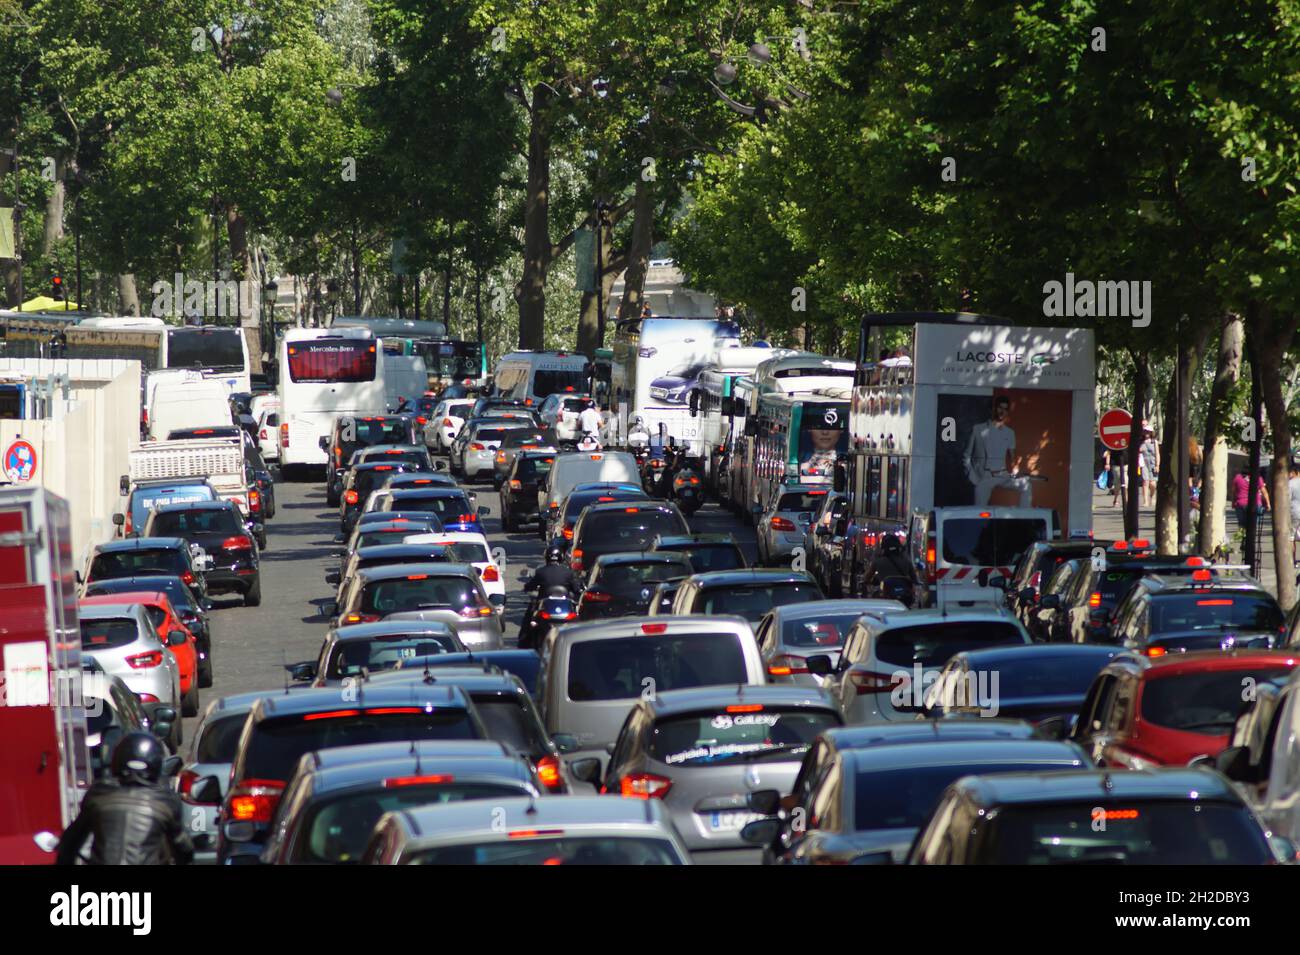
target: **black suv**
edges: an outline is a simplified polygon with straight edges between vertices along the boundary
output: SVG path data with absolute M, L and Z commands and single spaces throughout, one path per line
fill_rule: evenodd
M 656 539 L 650 550 L 657 553 L 680 553 L 687 557 L 692 568 L 691 573 L 698 573 L 723 570 L 748 569 L 748 564 L 742 551 L 731 534 L 695 534 L 693 535 L 663 536 Z
M 583 621 L 595 619 L 647 614 L 653 594 L 661 582 L 689 577 L 693 571 L 690 560 L 684 554 L 644 552 L 606 554 L 595 561 L 588 584 L 579 601 L 577 609 L 578 618 Z
M 516 456 L 507 475 L 500 488 L 501 517 L 503 530 L 508 533 L 515 532 L 521 523 L 539 521 L 544 525 L 538 506 L 539 487 L 552 467 L 556 456 L 554 452 L 536 451 L 523 451 Z
M 1216 577 L 1206 568 L 1187 575 L 1155 575 L 1142 579 L 1130 591 L 1115 612 L 1111 637 L 1129 651 L 1149 656 L 1162 656 L 1168 653 L 1218 649 L 1270 649 L 1281 645 L 1285 629 L 1284 614 L 1275 598 L 1253 580 L 1245 577 Z
M 327 456 L 325 480 L 326 497 L 329 506 L 337 506 L 342 494 L 342 479 L 354 452 L 358 449 L 375 445 L 417 445 L 414 417 L 404 415 L 385 415 L 365 416 L 343 415 L 336 419 L 329 435 L 320 439 L 320 446 Z M 422 435 L 418 444 L 423 443 Z
M 662 501 L 646 500 L 641 501 L 597 503 L 586 506 L 574 527 L 570 565 L 575 574 L 584 575 L 593 567 L 597 558 L 605 554 L 647 550 L 656 538 L 666 535 L 690 534 L 690 529 L 675 505 Z
M 146 536 L 168 536 L 185 538 L 189 545 L 198 545 L 208 556 L 211 562 L 203 574 L 209 593 L 240 593 L 246 606 L 259 606 L 261 602 L 259 551 L 255 540 L 236 506 L 229 501 L 214 502 L 192 502 L 161 507 L 152 512 L 146 526 Z
M 187 541 L 177 536 L 151 537 L 147 536 L 114 541 L 98 545 L 92 554 L 84 580 L 79 581 L 85 585 L 105 580 L 158 575 L 179 577 L 190 590 L 196 603 L 202 606 L 206 603 L 208 593 L 204 574 L 198 570 Z

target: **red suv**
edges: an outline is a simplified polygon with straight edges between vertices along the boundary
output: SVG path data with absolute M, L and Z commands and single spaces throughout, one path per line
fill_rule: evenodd
M 79 606 L 98 606 L 132 604 L 143 605 L 163 643 L 177 660 L 180 672 L 181 706 L 183 717 L 197 716 L 199 707 L 199 686 L 197 674 L 199 656 L 195 637 L 182 622 L 166 593 L 154 591 L 131 591 L 80 598 Z M 182 634 L 182 638 L 172 638 L 171 634 L 178 631 Z
M 1160 765 L 1182 765 L 1201 755 L 1215 755 L 1228 745 L 1235 721 L 1261 684 L 1284 686 L 1300 657 L 1287 652 L 1264 650 L 1187 652 L 1152 658 L 1126 653 L 1115 657 L 1094 679 L 1069 738 L 1088 750 L 1097 765 L 1138 770 Z

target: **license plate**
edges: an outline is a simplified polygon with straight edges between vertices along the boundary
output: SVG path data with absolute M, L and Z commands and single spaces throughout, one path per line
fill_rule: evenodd
M 744 811 L 717 811 L 709 813 L 709 829 L 713 832 L 737 832 L 752 820 L 760 817 L 752 813 Z

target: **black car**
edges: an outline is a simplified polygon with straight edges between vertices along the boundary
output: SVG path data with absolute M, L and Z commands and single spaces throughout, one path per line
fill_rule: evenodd
M 443 653 L 432 656 L 407 658 L 400 661 L 395 669 L 417 669 L 421 670 L 470 665 L 493 666 L 504 672 L 518 677 L 524 684 L 530 695 L 536 696 L 542 659 L 534 649 L 470 650 L 463 653 Z
M 823 498 L 821 506 L 815 513 L 805 539 L 806 569 L 815 578 L 822 581 L 829 598 L 838 598 L 842 596 L 842 583 L 841 579 L 844 543 L 843 534 L 850 503 L 846 494 L 832 491 Z
M 682 584 L 687 578 L 682 577 L 663 581 L 659 583 L 651 597 L 650 605 L 646 611 L 648 615 L 670 614 L 677 592 Z
M 369 623 L 332 628 L 328 631 L 315 660 L 291 665 L 288 669 L 294 680 L 310 683 L 316 687 L 339 686 L 346 680 L 395 668 L 406 659 L 446 653 L 462 653 L 466 649 L 450 625 L 434 621 L 412 621 L 406 620 Z
M 1215 580 L 1207 568 L 1190 575 L 1152 575 L 1141 580 L 1133 587 L 1115 612 L 1111 635 L 1113 640 L 1125 649 L 1148 656 L 1161 656 L 1171 653 L 1219 649 L 1270 649 L 1281 645 L 1285 631 L 1285 617 L 1276 599 L 1254 581 L 1246 578 Z
M 268 520 L 274 517 L 276 510 L 274 479 L 259 450 L 253 444 L 245 444 L 245 454 L 246 478 L 250 493 L 249 499 L 250 515 L 256 520 L 263 519 Z M 259 546 L 265 547 L 265 540 L 259 540 Z M 256 501 L 257 509 L 253 509 Z M 257 492 L 255 497 L 253 491 Z
M 1027 617 L 1030 611 L 1036 607 L 1044 585 L 1049 581 L 1056 568 L 1065 561 L 1077 558 L 1090 558 L 1094 550 L 1099 547 L 1115 553 L 1111 548 L 1114 542 L 1101 540 L 1091 541 L 1055 541 L 1037 541 L 1029 546 L 1021 557 L 1004 588 L 1006 592 L 1006 606 L 1029 628 Z M 999 586 L 998 578 L 990 578 L 990 586 Z
M 429 487 L 401 489 L 394 491 L 387 499 L 380 510 L 384 512 L 427 512 L 436 515 L 444 531 L 455 532 L 460 531 L 485 533 L 479 517 L 489 512 L 487 508 L 476 506 L 476 495 L 459 488 Z
M 538 490 L 555 461 L 554 452 L 536 451 L 524 451 L 517 455 L 505 480 L 501 483 L 500 492 L 501 518 L 504 531 L 510 533 L 517 531 L 520 524 L 536 521 L 544 524 L 538 506 Z
M 650 496 L 639 485 L 619 484 L 589 484 L 576 488 L 570 492 L 560 507 L 552 515 L 543 515 L 540 524 L 540 535 L 544 541 L 557 542 L 567 548 L 572 542 L 574 528 L 584 509 L 591 505 L 625 501 L 651 500 Z
M 349 558 L 343 570 L 326 571 L 326 583 L 340 587 L 358 570 L 398 564 L 453 561 L 453 555 L 447 547 L 430 544 L 391 543 L 359 547 Z
M 166 593 L 184 626 L 194 636 L 199 656 L 198 665 L 198 685 L 204 689 L 213 686 L 211 631 L 207 612 L 210 606 L 206 601 L 200 602 L 192 591 L 179 576 L 150 575 L 146 576 L 132 576 L 101 580 L 91 583 L 85 588 L 84 596 L 146 591 L 160 591 Z
M 746 569 L 748 564 L 742 551 L 731 534 L 695 534 L 690 535 L 664 536 L 657 538 L 650 549 L 656 553 L 679 553 L 688 557 L 692 573 L 726 570 Z
M 153 511 L 146 525 L 146 535 L 183 537 L 190 545 L 196 545 L 206 552 L 211 562 L 203 574 L 209 592 L 241 594 L 245 606 L 259 606 L 261 602 L 259 550 L 237 507 L 230 502 L 218 501 L 168 505 Z
M 518 429 L 506 432 L 502 438 L 494 457 L 494 467 L 493 478 L 495 487 L 500 490 L 517 457 L 530 451 L 541 451 L 550 450 L 553 454 L 558 446 L 558 439 L 553 430 L 545 428 L 539 429 Z
M 404 415 L 387 415 L 365 416 L 343 415 L 336 419 L 330 435 L 320 438 L 320 446 L 327 456 L 325 480 L 327 504 L 336 507 L 342 494 L 342 472 L 346 471 L 354 452 L 361 448 L 382 444 L 417 445 L 414 418 Z
M 343 491 L 340 502 L 340 529 L 345 536 L 353 529 L 371 493 L 385 485 L 388 479 L 397 474 L 422 472 L 422 468 L 412 462 L 376 460 L 355 464 L 347 471 L 343 479 Z
M 1069 642 L 1068 629 L 1068 612 L 1064 611 L 1062 605 L 1063 598 L 1078 584 L 1080 577 L 1089 577 L 1090 557 L 1078 557 L 1062 561 L 1052 570 L 1035 597 L 1021 603 L 1018 607 L 1020 619 L 1035 642 Z
M 201 606 L 206 605 L 208 593 L 205 575 L 197 570 L 188 541 L 178 536 L 151 537 L 147 536 L 114 541 L 96 546 L 83 581 L 85 585 L 111 579 L 148 576 L 178 576 L 190 590 L 195 602 Z
M 376 445 L 360 449 L 354 452 L 350 463 L 350 467 L 365 463 L 387 463 L 391 464 L 402 463 L 417 471 L 434 472 L 434 466 L 428 450 L 423 446 L 395 445 Z
M 601 555 L 612 553 L 647 550 L 658 536 L 690 534 L 687 523 L 675 505 L 667 502 L 647 500 L 643 501 L 599 503 L 591 504 L 582 511 L 573 530 L 573 541 L 569 556 L 571 569 L 579 575 L 585 575 Z
M 604 618 L 645 614 L 650 607 L 655 590 L 661 582 L 688 576 L 693 572 L 690 560 L 682 554 L 644 552 L 606 554 L 596 559 L 587 586 L 578 602 L 577 615 L 583 621 Z
M 675 615 L 703 614 L 710 615 L 736 614 L 756 625 L 768 611 L 777 606 L 826 599 L 817 582 L 805 573 L 782 569 L 751 569 L 740 571 L 722 571 L 693 575 L 680 586 L 671 611 Z

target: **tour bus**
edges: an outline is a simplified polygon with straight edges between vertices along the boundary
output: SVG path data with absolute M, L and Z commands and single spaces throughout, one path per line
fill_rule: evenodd
M 585 393 L 589 385 L 590 364 L 584 355 L 578 353 L 519 350 L 508 354 L 502 358 L 496 367 L 494 375 L 494 394 L 501 397 L 521 399 L 528 405 L 538 405 L 551 394 L 567 392 Z
M 698 419 L 700 450 L 705 472 L 705 483 L 717 493 L 719 489 L 718 464 L 726 445 L 732 419 L 733 390 L 736 380 L 749 374 L 762 362 L 783 354 L 796 354 L 793 350 L 751 346 L 720 349 L 714 364 L 704 370 L 699 377 L 699 388 L 692 393 L 689 401 L 690 415 Z
M 229 393 L 246 393 L 251 391 L 251 369 L 247 338 L 242 327 L 232 326 L 189 325 L 167 327 L 164 334 L 161 367 L 165 369 L 198 369 L 206 380 L 220 381 Z
M 287 329 L 279 346 L 280 452 L 281 469 L 289 476 L 308 466 L 324 466 L 327 456 L 320 446 L 320 439 L 330 434 L 335 419 L 340 415 L 384 415 L 387 402 L 382 362 L 377 354 L 381 344 L 368 329 L 357 327 Z
M 690 416 L 691 395 L 700 388 L 699 377 L 716 360 L 720 351 L 739 346 L 740 328 L 733 320 L 661 317 L 623 320 L 616 325 L 611 370 L 611 410 L 614 416 L 616 440 L 625 442 L 631 422 L 639 416 L 655 442 L 690 446 L 692 454 L 700 454 L 699 418 Z
M 906 538 L 917 604 L 1000 603 L 1000 591 L 983 587 L 981 578 L 1009 573 L 1013 559 L 1034 539 L 1091 539 L 1095 370 L 1094 334 L 1090 328 L 1018 326 L 1006 319 L 965 313 L 890 313 L 869 315 L 862 322 L 850 417 L 850 446 L 842 482 L 850 501 L 848 517 L 836 533 L 844 539 L 842 591 L 857 596 L 883 533 Z M 880 347 L 906 340 L 903 351 Z
M 752 439 L 752 473 L 749 479 L 749 497 L 744 500 L 751 512 L 766 510 L 783 483 L 833 484 L 836 463 L 847 453 L 850 388 L 820 390 L 809 394 L 769 393 L 758 397 L 756 411 L 745 419 L 744 429 Z

